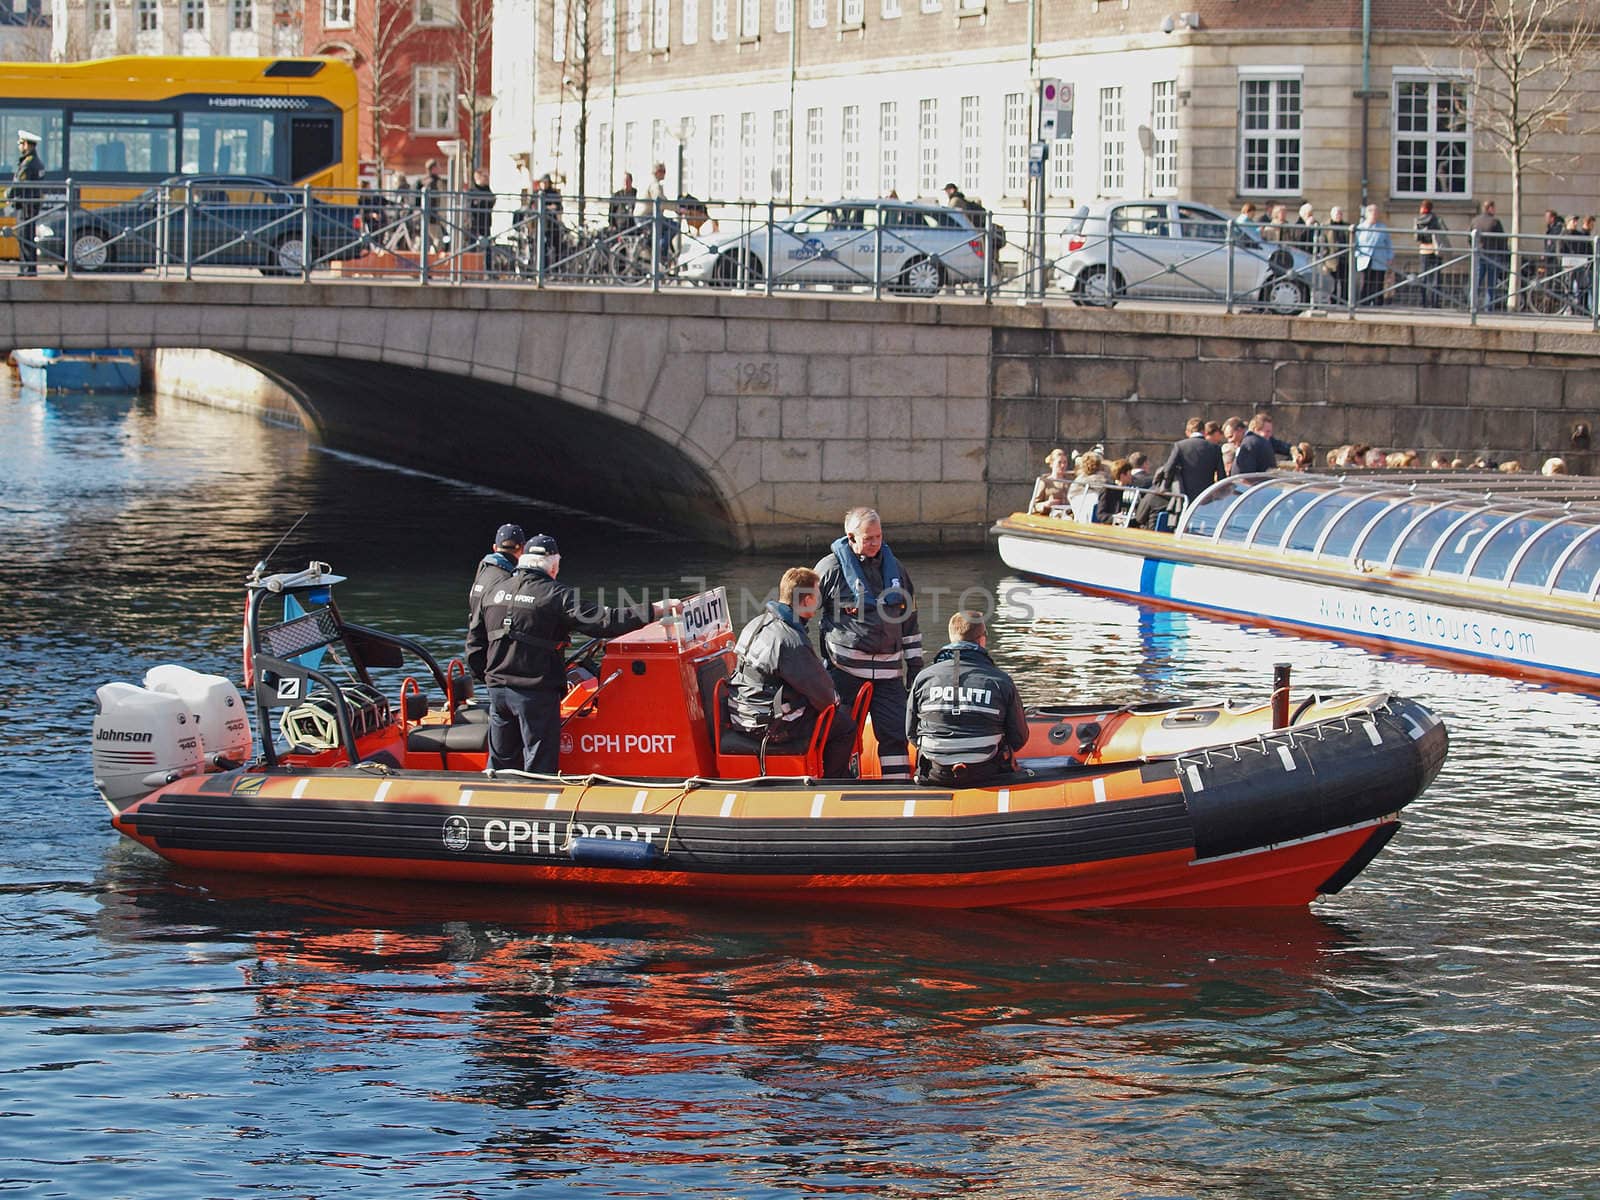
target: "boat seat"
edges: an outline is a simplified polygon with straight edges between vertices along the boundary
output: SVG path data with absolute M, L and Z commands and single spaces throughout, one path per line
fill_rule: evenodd
M 457 726 L 464 725 L 487 725 L 489 721 L 489 708 L 476 705 L 464 704 L 456 707 L 453 718 L 453 724 Z
M 483 754 L 487 752 L 489 727 L 486 712 L 484 718 L 450 725 L 424 725 L 412 727 L 407 734 L 406 749 L 408 756 L 419 754 L 438 754 L 440 769 L 449 769 L 449 754 Z
M 728 716 L 728 679 L 724 677 L 716 680 L 713 691 L 712 713 L 715 731 L 714 758 L 718 775 L 724 778 L 743 778 L 762 775 L 822 776 L 822 750 L 830 730 L 836 706 L 831 706 L 818 717 L 808 744 L 798 753 L 785 743 L 785 753 L 769 747 L 764 752 L 761 739 L 735 727 Z

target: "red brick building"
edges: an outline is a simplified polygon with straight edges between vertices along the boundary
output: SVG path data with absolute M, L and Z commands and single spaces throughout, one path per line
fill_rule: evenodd
M 434 157 L 449 167 L 454 182 L 469 182 L 473 163 L 484 163 L 492 95 L 490 91 L 492 0 L 308 0 L 303 18 L 305 53 L 343 57 L 355 66 L 361 83 L 360 153 L 364 175 L 395 171 L 413 180 L 424 173 L 425 162 Z

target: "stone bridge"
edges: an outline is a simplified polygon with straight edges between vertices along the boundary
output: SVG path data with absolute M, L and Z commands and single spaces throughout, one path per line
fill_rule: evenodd
M 1051 445 L 1162 453 L 1191 414 L 1220 419 L 1270 405 L 1281 435 L 1323 448 L 1349 441 L 1536 461 L 1557 452 L 1588 470 L 1587 438 L 1573 432 L 1600 414 L 1600 340 L 1588 332 L 1523 325 L 1490 327 L 1414 318 L 1238 315 L 1174 309 L 991 305 L 961 298 L 931 302 L 704 293 L 425 286 L 408 284 L 176 281 L 100 278 L 0 282 L 0 347 L 207 349 L 251 365 L 282 387 L 314 435 L 331 447 L 728 545 L 762 549 L 814 549 L 834 536 L 847 506 L 874 504 L 901 544 L 978 544 L 991 520 L 1019 506 Z

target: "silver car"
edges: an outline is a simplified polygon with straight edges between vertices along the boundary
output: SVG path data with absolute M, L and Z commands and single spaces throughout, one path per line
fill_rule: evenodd
M 1331 277 L 1313 257 L 1314 244 L 1267 243 L 1253 233 L 1234 225 L 1219 211 L 1201 204 L 1165 199 L 1141 199 L 1080 206 L 1068 219 L 1056 265 L 1057 281 L 1078 303 L 1108 305 L 1121 297 L 1221 301 L 1231 293 L 1236 302 L 1255 302 L 1276 311 L 1297 311 L 1316 301 L 1325 303 L 1332 294 Z
M 932 297 L 948 284 L 983 282 L 985 261 L 997 236 L 976 228 L 965 212 L 928 203 L 868 200 L 846 200 L 807 207 L 790 218 L 738 232 L 716 234 L 702 240 L 686 239 L 678 263 L 678 276 L 721 286 L 756 286 L 770 275 L 774 285 L 881 285 L 905 295 Z

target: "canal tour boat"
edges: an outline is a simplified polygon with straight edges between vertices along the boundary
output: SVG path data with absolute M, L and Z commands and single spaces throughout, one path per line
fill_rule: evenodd
M 127 393 L 140 391 L 141 362 L 132 349 L 70 350 L 25 348 L 12 351 L 12 357 L 25 388 L 44 393 Z
M 315 562 L 304 572 L 252 577 L 245 606 L 246 694 L 263 738 L 257 755 L 245 700 L 228 680 L 171 665 L 151 669 L 143 687 L 115 682 L 98 689 L 93 733 L 95 781 L 119 831 L 177 865 L 217 871 L 606 888 L 715 898 L 1044 910 L 1123 907 L 1301 906 L 1342 889 L 1397 832 L 1400 812 L 1435 778 L 1447 751 L 1446 729 L 1423 705 L 1383 693 L 1335 702 L 1308 695 L 1290 713 L 1286 678 L 1268 705 L 1047 706 L 1028 713 L 1029 735 L 1012 771 L 982 786 L 947 788 L 879 778 L 869 721 L 860 747 L 861 779 L 818 778 L 828 719 L 802 753 L 765 755 L 724 728 L 723 697 L 734 658 L 734 630 L 722 588 L 668 604 L 665 617 L 634 633 L 581 647 L 570 659 L 558 776 L 486 769 L 486 727 L 459 659 L 443 667 L 417 642 L 345 621 L 331 593 L 341 578 Z M 399 681 L 395 705 L 377 688 L 384 671 Z M 282 599 L 283 619 L 269 623 L 263 610 Z M 419 675 L 398 676 L 408 657 Z
M 1432 657 L 1481 669 L 1592 686 L 1600 680 L 1600 494 L 1588 481 L 1490 475 L 1462 477 L 1391 474 L 1357 477 L 1278 472 L 1230 477 L 1215 483 L 1186 507 L 1173 533 L 1016 513 L 994 526 L 1001 558 L 1018 572 L 1085 591 Z

